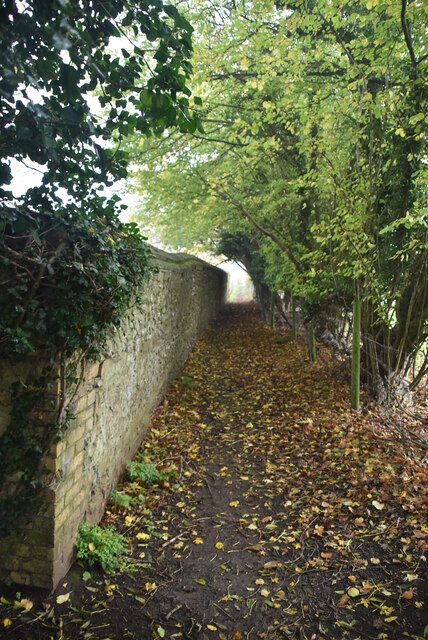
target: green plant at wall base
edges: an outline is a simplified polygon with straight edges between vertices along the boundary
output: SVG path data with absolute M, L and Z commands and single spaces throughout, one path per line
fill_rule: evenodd
M 110 498 L 111 504 L 128 509 L 130 508 L 132 501 L 132 497 L 123 492 L 119 492 L 115 490 L 112 490 Z
M 114 572 L 122 569 L 123 560 L 127 550 L 126 539 L 121 535 L 116 533 L 113 526 L 102 527 L 98 525 L 92 525 L 87 521 L 83 521 L 79 527 L 75 542 L 75 546 L 77 550 L 77 558 L 86 561 L 91 567 L 98 563 L 105 572 Z
M 183 375 L 178 379 L 179 384 L 190 389 L 194 388 L 195 384 L 195 383 L 191 377 L 187 375 Z
M 140 461 L 132 461 L 127 464 L 129 475 L 131 481 L 135 480 L 139 480 L 144 483 L 149 485 L 158 482 L 160 478 L 160 474 L 154 465 L 148 460 L 148 459 L 144 458 Z

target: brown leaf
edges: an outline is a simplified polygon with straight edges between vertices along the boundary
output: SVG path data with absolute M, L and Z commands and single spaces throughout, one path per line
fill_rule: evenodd
M 281 563 L 280 563 L 276 561 L 270 561 L 268 562 L 267 562 L 262 566 L 266 569 L 270 569 L 279 567 Z

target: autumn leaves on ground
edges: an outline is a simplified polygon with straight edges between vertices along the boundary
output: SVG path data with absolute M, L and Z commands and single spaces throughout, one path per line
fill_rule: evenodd
M 11 604 L 11 592 L 5 594 L 0 612 L 11 624 L 0 633 L 3 638 L 114 639 L 184 638 L 234 640 L 264 638 L 317 640 L 423 638 L 428 619 L 423 590 L 426 567 L 426 501 L 422 495 L 426 476 L 417 450 L 411 452 L 388 432 L 376 411 L 350 412 L 348 370 L 322 349 L 316 363 L 309 362 L 303 337 L 296 346 L 285 329 L 270 331 L 251 306 L 235 306 L 205 333 L 157 413 L 139 456 L 153 461 L 165 480 L 149 486 L 124 479 L 117 489 L 133 498 L 130 508 L 109 506 L 104 521 L 129 538 L 128 571 L 107 576 L 99 570 L 76 565 L 51 596 L 22 592 L 18 598 L 29 601 L 28 607 Z

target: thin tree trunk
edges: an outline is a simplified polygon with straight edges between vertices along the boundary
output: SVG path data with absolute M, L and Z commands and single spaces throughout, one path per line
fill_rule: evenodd
M 274 322 L 275 302 L 275 293 L 273 289 L 271 289 L 270 311 L 270 328 L 273 329 L 274 327 Z
M 316 360 L 316 350 L 315 335 L 313 323 L 312 319 L 309 323 L 308 328 L 309 351 L 309 354 L 311 362 L 315 362 Z
M 291 297 L 292 317 L 292 340 L 295 341 L 297 340 L 297 328 L 296 311 L 296 307 L 295 298 L 292 290 L 291 292 Z
M 356 410 L 359 410 L 360 406 L 360 349 L 361 327 L 361 301 L 358 299 L 354 299 L 353 306 L 353 328 L 352 351 L 352 366 L 351 389 L 351 407 Z

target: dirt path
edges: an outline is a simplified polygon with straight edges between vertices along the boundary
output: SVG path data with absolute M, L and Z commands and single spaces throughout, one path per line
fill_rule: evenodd
M 10 617 L 12 624 L 0 638 L 117 639 L 184 638 L 233 640 L 261 638 L 307 640 L 423 638 L 428 615 L 424 604 L 423 579 L 426 563 L 426 501 L 422 496 L 425 473 L 417 462 L 409 462 L 401 445 L 381 436 L 382 425 L 376 412 L 358 415 L 348 410 L 348 373 L 324 351 L 314 365 L 309 362 L 303 339 L 297 346 L 264 326 L 252 307 L 231 307 L 226 316 L 204 335 L 153 421 L 150 436 L 140 454 L 151 459 L 168 479 L 149 487 L 124 480 L 119 488 L 135 500 L 130 510 L 112 505 L 104 517 L 131 540 L 133 572 L 107 576 L 96 570 L 84 574 L 77 565 L 52 596 L 44 599 L 30 592 L 34 607 L 25 615 L 3 605 L 0 615 Z M 58 605 L 57 595 L 70 593 L 69 600 Z

